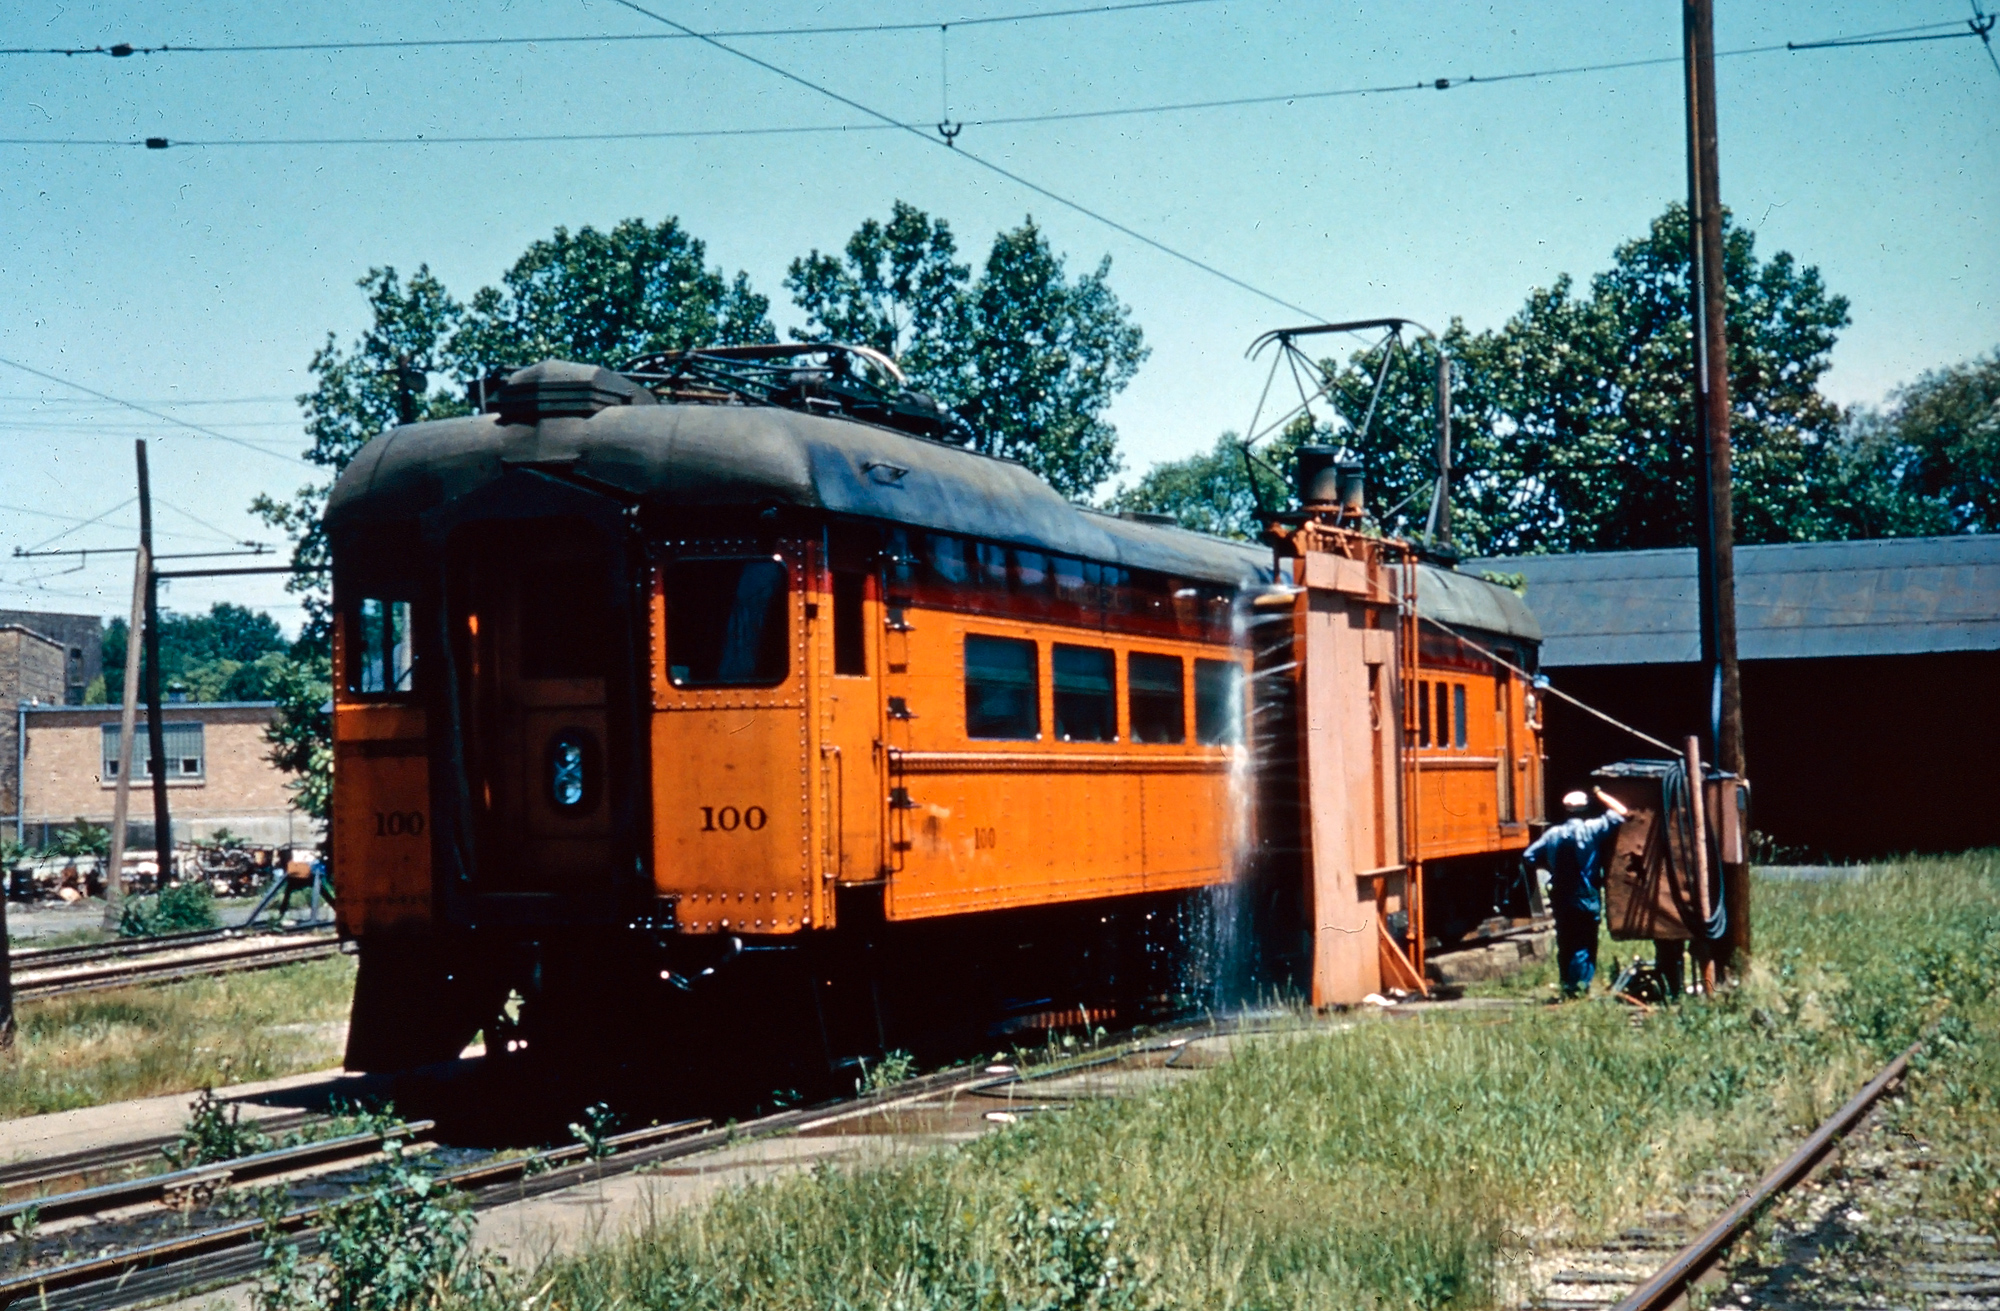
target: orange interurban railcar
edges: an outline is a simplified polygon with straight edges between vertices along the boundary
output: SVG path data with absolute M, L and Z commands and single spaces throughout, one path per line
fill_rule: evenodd
M 1022 1025 L 1131 1019 L 1212 999 L 1214 988 L 1296 986 L 1313 913 L 1300 887 L 1304 793 L 1271 799 L 1298 724 L 1269 617 L 1297 596 L 1293 538 L 1327 515 L 1301 511 L 1263 548 L 1070 504 L 1021 464 L 969 450 L 953 414 L 904 384 L 892 361 L 858 348 L 784 346 L 685 353 L 615 371 L 549 361 L 474 389 L 479 414 L 395 428 L 368 443 L 336 483 L 327 510 L 335 611 L 333 860 L 342 930 L 360 955 L 348 1065 L 397 1069 L 449 1057 L 481 1029 L 491 1052 L 569 1062 L 616 1050 L 708 1070 L 752 1051 L 803 1086 L 898 1047 L 924 1053 Z M 1525 844 L 1541 788 L 1533 687 L 1460 639 L 1533 670 L 1534 622 L 1512 592 L 1415 561 L 1404 551 L 1374 711 L 1388 720 L 1398 841 L 1373 877 L 1386 942 L 1419 970 L 1426 939 L 1493 913 L 1493 878 Z

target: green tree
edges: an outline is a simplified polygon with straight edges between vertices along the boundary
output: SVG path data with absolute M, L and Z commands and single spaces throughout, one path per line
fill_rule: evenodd
M 516 369 L 549 357 L 616 368 L 637 356 L 702 346 L 774 341 L 767 298 L 753 291 L 744 272 L 731 279 L 707 267 L 705 246 L 670 217 L 655 225 L 638 218 L 623 220 L 606 233 L 587 225 L 573 234 L 559 226 L 551 238 L 534 242 L 502 277 L 502 285 L 478 290 L 449 344 L 459 375 L 468 380 L 496 369 Z
M 329 705 L 332 693 L 330 659 L 322 650 L 283 660 L 272 669 L 269 694 L 277 703 L 277 713 L 264 734 L 271 749 L 268 757 L 280 769 L 294 776 L 290 786 L 299 811 L 324 822 L 331 818 L 333 757 Z
M 430 382 L 434 376 L 451 374 L 457 362 L 450 349 L 451 339 L 464 321 L 464 311 L 426 266 L 421 266 L 406 284 L 393 267 L 371 269 L 358 283 L 368 298 L 371 324 L 345 349 L 331 332 L 308 364 L 315 388 L 299 397 L 310 443 L 303 457 L 326 472 L 324 480 L 301 486 L 288 501 L 260 494 L 253 503 L 252 511 L 292 539 L 294 574 L 286 586 L 301 598 L 306 614 L 302 637 L 309 643 L 322 645 L 329 639 L 329 555 L 322 525 L 323 508 L 335 478 L 370 439 L 393 425 L 468 413 L 468 408 L 456 390 Z
M 1860 417 L 1856 456 L 1882 461 L 1896 492 L 1894 513 L 1922 522 L 1924 532 L 2000 532 L 2000 349 L 1966 363 L 1927 373 L 1892 397 L 1887 413 Z
M 785 284 L 809 319 L 801 340 L 848 340 L 897 353 L 913 380 L 968 420 L 978 449 L 1022 461 L 1067 496 L 1082 500 L 1121 467 L 1115 429 L 1101 416 L 1148 355 L 1141 331 L 1109 285 L 1110 258 L 1074 279 L 1032 219 L 997 235 L 976 278 L 969 266 L 956 263 L 956 243 L 946 223 L 898 201 L 888 222 L 866 221 L 838 257 L 815 251 L 790 266 Z
M 892 355 L 915 382 L 939 395 L 954 395 L 963 390 L 963 343 L 968 333 L 966 289 L 970 282 L 970 267 L 956 261 L 956 240 L 947 224 L 898 199 L 887 223 L 866 219 L 838 256 L 814 251 L 790 264 L 785 285 L 809 318 L 809 329 L 797 334 L 802 340 L 837 341 L 868 346 Z
M 277 623 L 269 614 L 226 602 L 217 602 L 204 614 L 184 615 L 166 609 L 160 615 L 160 657 L 163 686 L 183 689 L 190 699 L 204 701 L 267 699 L 266 681 L 274 660 L 281 659 L 289 647 Z M 108 699 L 112 691 L 122 692 L 128 636 L 126 621 L 116 617 L 106 627 L 101 646 L 103 664 L 109 675 L 98 694 Z M 142 662 L 142 683 L 147 672 Z
M 1212 449 L 1178 461 L 1163 461 L 1150 468 L 1135 484 L 1118 490 L 1109 498 L 1108 509 L 1170 515 L 1189 530 L 1244 540 L 1254 539 L 1262 527 L 1258 517 L 1259 496 L 1264 509 L 1283 508 L 1288 504 L 1289 484 L 1262 464 L 1246 464 L 1239 435 L 1232 432 L 1223 434 Z M 1268 461 L 1275 452 L 1260 447 L 1260 459 Z M 1289 473 L 1281 453 L 1278 465 Z
M 1618 246 L 1610 266 L 1580 291 L 1567 275 L 1531 293 L 1522 309 L 1497 330 L 1474 333 L 1455 320 L 1443 335 L 1453 370 L 1453 538 L 1462 550 L 1483 554 L 1628 549 L 1691 544 L 1696 530 L 1686 212 L 1676 203 L 1651 224 L 1646 235 Z M 1862 492 L 1846 483 L 1869 476 L 1838 408 L 1818 391 L 1838 330 L 1848 322 L 1848 301 L 1826 289 L 1817 270 L 1782 252 L 1760 261 L 1752 233 L 1724 220 L 1736 534 L 1745 543 L 1809 539 L 1843 533 L 1840 507 Z M 1408 536 L 1422 530 L 1435 473 L 1434 345 L 1428 341 L 1379 345 L 1321 365 L 1332 375 L 1331 423 L 1313 431 L 1314 438 L 1354 448 L 1367 464 L 1371 501 L 1387 530 Z M 1361 431 L 1379 374 L 1384 388 L 1371 422 Z M 1194 522 L 1210 511 L 1194 507 L 1180 517 Z M 1283 442 L 1274 444 L 1274 463 L 1289 455 Z

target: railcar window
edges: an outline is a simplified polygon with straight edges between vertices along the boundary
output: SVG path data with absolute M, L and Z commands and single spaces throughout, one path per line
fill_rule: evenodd
M 1106 649 L 1056 644 L 1052 649 L 1054 708 L 1057 738 L 1064 741 L 1116 741 L 1117 735 L 1116 663 L 1114 653 Z
M 565 554 L 522 562 L 516 583 L 520 600 L 519 647 L 521 676 L 530 679 L 588 679 L 604 677 L 611 648 L 608 611 L 600 581 L 574 554 Z
M 1049 559 L 1044 553 L 1016 549 L 1013 553 L 1015 587 L 1021 592 L 1030 595 L 1044 592 L 1048 589 L 1049 573 Z
M 1448 697 L 1448 685 L 1442 681 L 1433 685 L 1436 699 L 1436 708 L 1434 722 L 1434 744 L 1441 749 L 1450 746 L 1451 734 L 1450 704 Z
M 980 541 L 973 546 L 979 584 L 982 588 L 1005 594 L 1009 586 L 1008 552 L 1005 547 Z
M 363 694 L 407 693 L 413 690 L 413 633 L 410 602 L 369 598 L 361 600 L 353 612 L 353 628 L 347 654 L 347 691 Z
M 1182 743 L 1185 739 L 1184 664 L 1179 657 L 1133 652 L 1128 659 L 1128 696 L 1131 740 L 1141 743 Z
M 836 571 L 833 575 L 833 625 L 835 674 L 846 676 L 863 676 L 867 674 L 865 626 L 864 617 L 865 576 L 857 572 Z
M 1040 737 L 1037 649 L 1033 641 L 967 634 L 965 641 L 966 712 L 968 737 L 985 739 L 1030 740 Z
M 668 664 L 671 681 L 678 686 L 773 686 L 783 682 L 789 673 L 788 568 L 779 560 L 764 558 L 682 560 L 669 565 L 666 578 Z
M 1430 694 L 1431 684 L 1427 681 L 1420 681 L 1417 699 L 1418 721 L 1417 735 L 1419 747 L 1427 748 L 1432 745 L 1431 722 L 1431 699 Z
M 1082 561 L 1063 557 L 1055 557 L 1052 562 L 1056 594 L 1059 599 L 1073 604 L 1082 605 L 1090 604 L 1094 599 L 1087 594 L 1089 590 L 1085 575 L 1085 566 Z
M 932 534 L 929 539 L 931 568 L 938 581 L 949 586 L 963 586 L 968 581 L 969 572 L 966 554 L 967 543 L 962 539 L 943 534 Z
M 1233 745 L 1242 739 L 1242 715 L 1241 668 L 1233 662 L 1197 659 L 1195 664 L 1196 726 L 1197 741 L 1204 745 Z
M 1467 694 L 1466 685 L 1456 682 L 1453 686 L 1453 706 L 1454 744 L 1457 749 L 1467 748 Z

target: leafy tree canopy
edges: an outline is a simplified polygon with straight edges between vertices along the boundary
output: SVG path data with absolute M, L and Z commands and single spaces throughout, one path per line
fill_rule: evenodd
M 1580 290 L 1568 276 L 1530 294 L 1522 309 L 1497 330 L 1474 333 L 1455 320 L 1443 335 L 1453 367 L 1453 531 L 1458 546 L 1480 554 L 1626 549 L 1690 544 L 1696 530 L 1686 212 L 1677 203 L 1613 254 L 1611 267 Z M 1854 506 L 1869 480 L 1856 465 L 1856 443 L 1840 410 L 1817 390 L 1838 331 L 1849 322 L 1847 300 L 1827 290 L 1817 270 L 1783 252 L 1762 260 L 1751 232 L 1725 220 L 1726 329 L 1730 352 L 1737 539 L 1754 543 L 1855 535 L 1861 526 Z M 1259 451 L 1288 471 L 1292 447 L 1307 439 L 1349 445 L 1367 465 L 1371 502 L 1387 530 L 1407 536 L 1422 531 L 1435 469 L 1434 345 L 1427 341 L 1371 347 L 1323 365 L 1333 376 L 1331 425 L 1294 427 Z M 1207 483 L 1192 474 L 1211 454 L 1157 468 L 1116 498 L 1120 507 L 1163 509 L 1193 526 L 1228 512 L 1247 486 Z M 1363 428 L 1379 374 L 1385 382 L 1372 420 Z M 1198 495 L 1204 484 L 1219 487 L 1222 499 Z
M 997 235 L 977 276 L 956 260 L 956 241 L 946 223 L 898 201 L 888 222 L 866 221 L 837 256 L 814 251 L 790 266 L 785 284 L 809 319 L 801 340 L 847 340 L 896 353 L 915 383 L 958 411 L 970 423 L 980 450 L 1021 460 L 1066 495 L 1082 500 L 1121 467 L 1115 429 L 1101 417 L 1149 353 L 1140 329 L 1109 286 L 1110 258 L 1074 279 L 1031 217 L 1018 228 Z
M 205 614 L 185 615 L 163 610 L 160 617 L 160 656 L 163 687 L 180 690 L 192 701 L 267 700 L 276 670 L 285 661 L 290 646 L 270 614 L 219 601 Z M 94 683 L 85 699 L 115 704 L 122 692 L 128 637 L 126 620 L 117 617 L 108 624 L 101 643 L 105 673 L 101 685 Z
M 654 225 L 633 217 L 605 232 L 586 226 L 573 234 L 559 227 L 551 238 L 534 242 L 502 277 L 502 286 L 478 290 L 448 344 L 456 371 L 462 379 L 554 358 L 615 367 L 638 356 L 701 346 L 774 341 L 767 298 L 752 291 L 743 272 L 730 279 L 706 265 L 706 247 L 671 218 Z
M 1963 364 L 1930 372 L 1892 396 L 1886 411 L 1860 410 L 1852 415 L 1844 444 L 1844 512 L 1862 536 L 2000 531 L 2000 349 Z

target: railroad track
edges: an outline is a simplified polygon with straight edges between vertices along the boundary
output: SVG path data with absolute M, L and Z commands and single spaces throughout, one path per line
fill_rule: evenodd
M 0 1205 L 52 1194 L 78 1190 L 145 1171 L 146 1167 L 159 1167 L 165 1160 L 165 1151 L 182 1140 L 178 1132 L 115 1145 L 0 1165 Z M 298 1110 L 255 1120 L 254 1129 L 267 1135 L 293 1132 L 324 1120 L 325 1116 Z
M 1921 1040 L 1896 1057 L 1782 1161 L 1745 1189 L 1746 1179 L 1706 1178 L 1691 1191 L 1728 1203 L 1716 1219 L 1690 1240 L 1671 1216 L 1622 1232 L 1606 1242 L 1545 1256 L 1529 1311 L 1668 1311 L 1702 1288 L 1712 1305 L 1846 1308 L 1949 1306 L 1955 1311 L 2000 1311 L 2000 1252 L 1991 1238 L 1959 1224 L 1911 1221 L 1902 1234 L 1858 1233 L 1887 1195 L 1896 1194 L 1908 1216 L 1916 1214 L 1914 1176 L 1930 1164 L 1913 1138 L 1884 1128 L 1879 1111 L 1881 1100 L 1899 1088 Z M 1865 1141 L 1871 1160 L 1863 1170 L 1829 1170 L 1830 1187 L 1816 1173 L 1836 1150 L 1853 1155 L 1843 1144 L 1853 1135 Z M 1736 1253 L 1736 1246 L 1760 1219 L 1775 1214 L 1774 1241 L 1754 1252 Z M 1811 1198 L 1799 1197 L 1800 1185 L 1812 1179 Z
M 19 1000 L 55 997 L 115 988 L 157 984 L 216 974 L 271 968 L 338 954 L 339 940 L 330 932 L 304 930 L 257 932 L 230 929 L 124 942 L 19 951 L 11 954 L 14 997 Z
M 0 1279 L 0 1308 L 17 1303 L 45 1311 L 107 1311 L 234 1282 L 259 1269 L 265 1220 L 236 1220 L 196 1229 L 186 1209 L 176 1224 L 167 1209 L 195 1195 L 204 1207 L 231 1186 L 257 1178 L 293 1177 L 304 1165 L 321 1168 L 307 1182 L 328 1178 L 325 1168 L 364 1164 L 380 1155 L 380 1135 L 360 1136 L 252 1157 L 95 1190 L 97 1195 L 41 1200 L 41 1216 L 98 1216 L 92 1206 L 153 1209 L 153 1221 L 117 1234 L 116 1228 L 89 1231 L 88 1257 L 21 1269 Z M 946 1070 L 814 1107 L 796 1108 L 719 1128 L 704 1120 L 684 1120 L 605 1138 L 596 1152 L 582 1144 L 513 1156 L 494 1154 L 476 1160 L 446 1163 L 432 1176 L 484 1210 L 663 1165 L 745 1142 L 826 1132 L 856 1120 L 963 1097 L 972 1098 L 1072 1077 L 1150 1054 L 1176 1056 L 1195 1036 L 1226 1036 L 1263 1026 L 1253 1020 L 1178 1026 L 1078 1058 L 1023 1070 L 1012 1066 Z M 1062 1108 L 1076 1100 L 1073 1091 L 1049 1097 L 1026 1096 L 978 1103 L 970 1114 L 975 1122 Z M 313 1228 L 349 1194 L 308 1201 L 285 1213 L 277 1223 L 311 1250 Z M 27 1205 L 0 1208 L 0 1231 Z M 408 1128 L 427 1133 L 428 1122 Z

